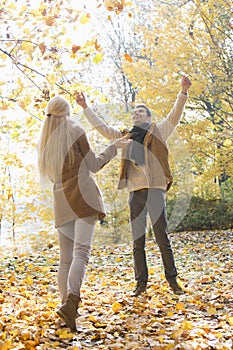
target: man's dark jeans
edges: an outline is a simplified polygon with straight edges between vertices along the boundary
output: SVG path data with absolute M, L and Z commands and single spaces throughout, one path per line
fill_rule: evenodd
M 162 189 L 153 188 L 151 189 L 144 189 L 132 192 L 131 191 L 129 201 L 132 233 L 133 239 L 133 252 L 134 258 L 135 280 L 148 281 L 148 271 L 146 259 L 145 244 L 145 236 L 147 220 L 147 213 L 149 213 L 150 218 L 153 228 L 155 238 L 160 250 L 164 267 L 165 275 L 168 282 L 174 281 L 177 275 L 172 248 L 168 236 L 168 225 L 166 211 L 165 193 Z

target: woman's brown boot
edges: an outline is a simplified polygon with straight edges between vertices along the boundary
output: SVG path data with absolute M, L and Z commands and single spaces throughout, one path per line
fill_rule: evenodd
M 81 298 L 78 296 L 73 294 L 69 294 L 67 298 L 67 301 L 58 309 L 57 314 L 65 321 L 66 325 L 66 326 L 70 328 L 72 332 L 76 332 L 77 331 L 76 326 L 77 311 Z

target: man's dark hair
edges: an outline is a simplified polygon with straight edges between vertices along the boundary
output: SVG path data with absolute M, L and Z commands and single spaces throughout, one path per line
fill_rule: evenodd
M 145 109 L 147 113 L 147 116 L 151 118 L 152 114 L 151 116 L 151 112 L 148 108 L 147 106 L 146 108 L 146 105 L 141 104 L 139 105 L 138 105 L 134 108 L 140 108 L 141 107 Z

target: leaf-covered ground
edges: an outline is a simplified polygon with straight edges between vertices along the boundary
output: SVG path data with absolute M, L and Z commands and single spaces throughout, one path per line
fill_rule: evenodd
M 129 296 L 134 286 L 131 244 L 104 246 L 94 246 L 85 281 L 82 290 L 82 303 L 80 309 L 81 316 L 77 320 L 78 334 L 72 334 L 57 317 L 56 310 L 60 302 L 57 290 L 56 278 L 58 263 L 58 248 L 55 239 L 42 234 L 38 240 L 31 242 L 30 250 L 24 251 L 21 243 L 10 250 L 5 249 L 0 254 L 0 350 L 15 349 L 37 350 L 42 349 L 141 349 L 182 349 L 186 350 L 199 349 L 233 349 L 233 265 L 232 232 L 189 232 L 175 233 L 171 236 L 181 283 L 186 290 L 186 294 L 178 297 L 172 294 L 164 278 L 160 255 L 157 247 L 152 240 L 147 242 L 147 251 L 149 270 L 149 281 L 147 294 L 136 298 Z

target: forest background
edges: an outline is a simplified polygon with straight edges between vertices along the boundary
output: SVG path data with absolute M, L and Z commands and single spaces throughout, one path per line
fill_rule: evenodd
M 169 140 L 174 184 L 167 197 L 167 205 L 171 231 L 223 229 L 232 228 L 233 218 L 233 144 L 232 140 L 233 130 L 233 25 L 231 0 L 200 0 L 146 1 L 103 0 L 77 1 L 67 0 L 59 1 L 3 1 L 0 11 L 1 20 L 0 57 L 0 112 L 1 118 L 0 171 L 1 175 L 0 190 L 0 229 L 4 237 L 25 233 L 47 232 L 53 230 L 53 215 L 50 189 L 41 188 L 36 165 L 37 155 L 36 146 L 44 117 L 44 112 L 48 99 L 59 93 L 69 100 L 80 122 L 87 132 L 93 148 L 98 154 L 108 143 L 87 123 L 73 97 L 74 90 L 81 90 L 87 95 L 90 106 L 108 123 L 116 127 L 130 126 L 130 111 L 136 103 L 145 103 L 153 112 L 154 121 L 159 121 L 168 113 L 179 91 L 182 74 L 187 74 L 192 81 L 189 98 L 184 115 L 174 136 Z M 119 169 L 119 156 L 95 176 L 103 194 L 108 214 L 106 220 L 99 225 L 99 231 L 108 232 L 107 237 L 115 242 L 127 241 L 128 223 L 127 193 L 116 191 Z

